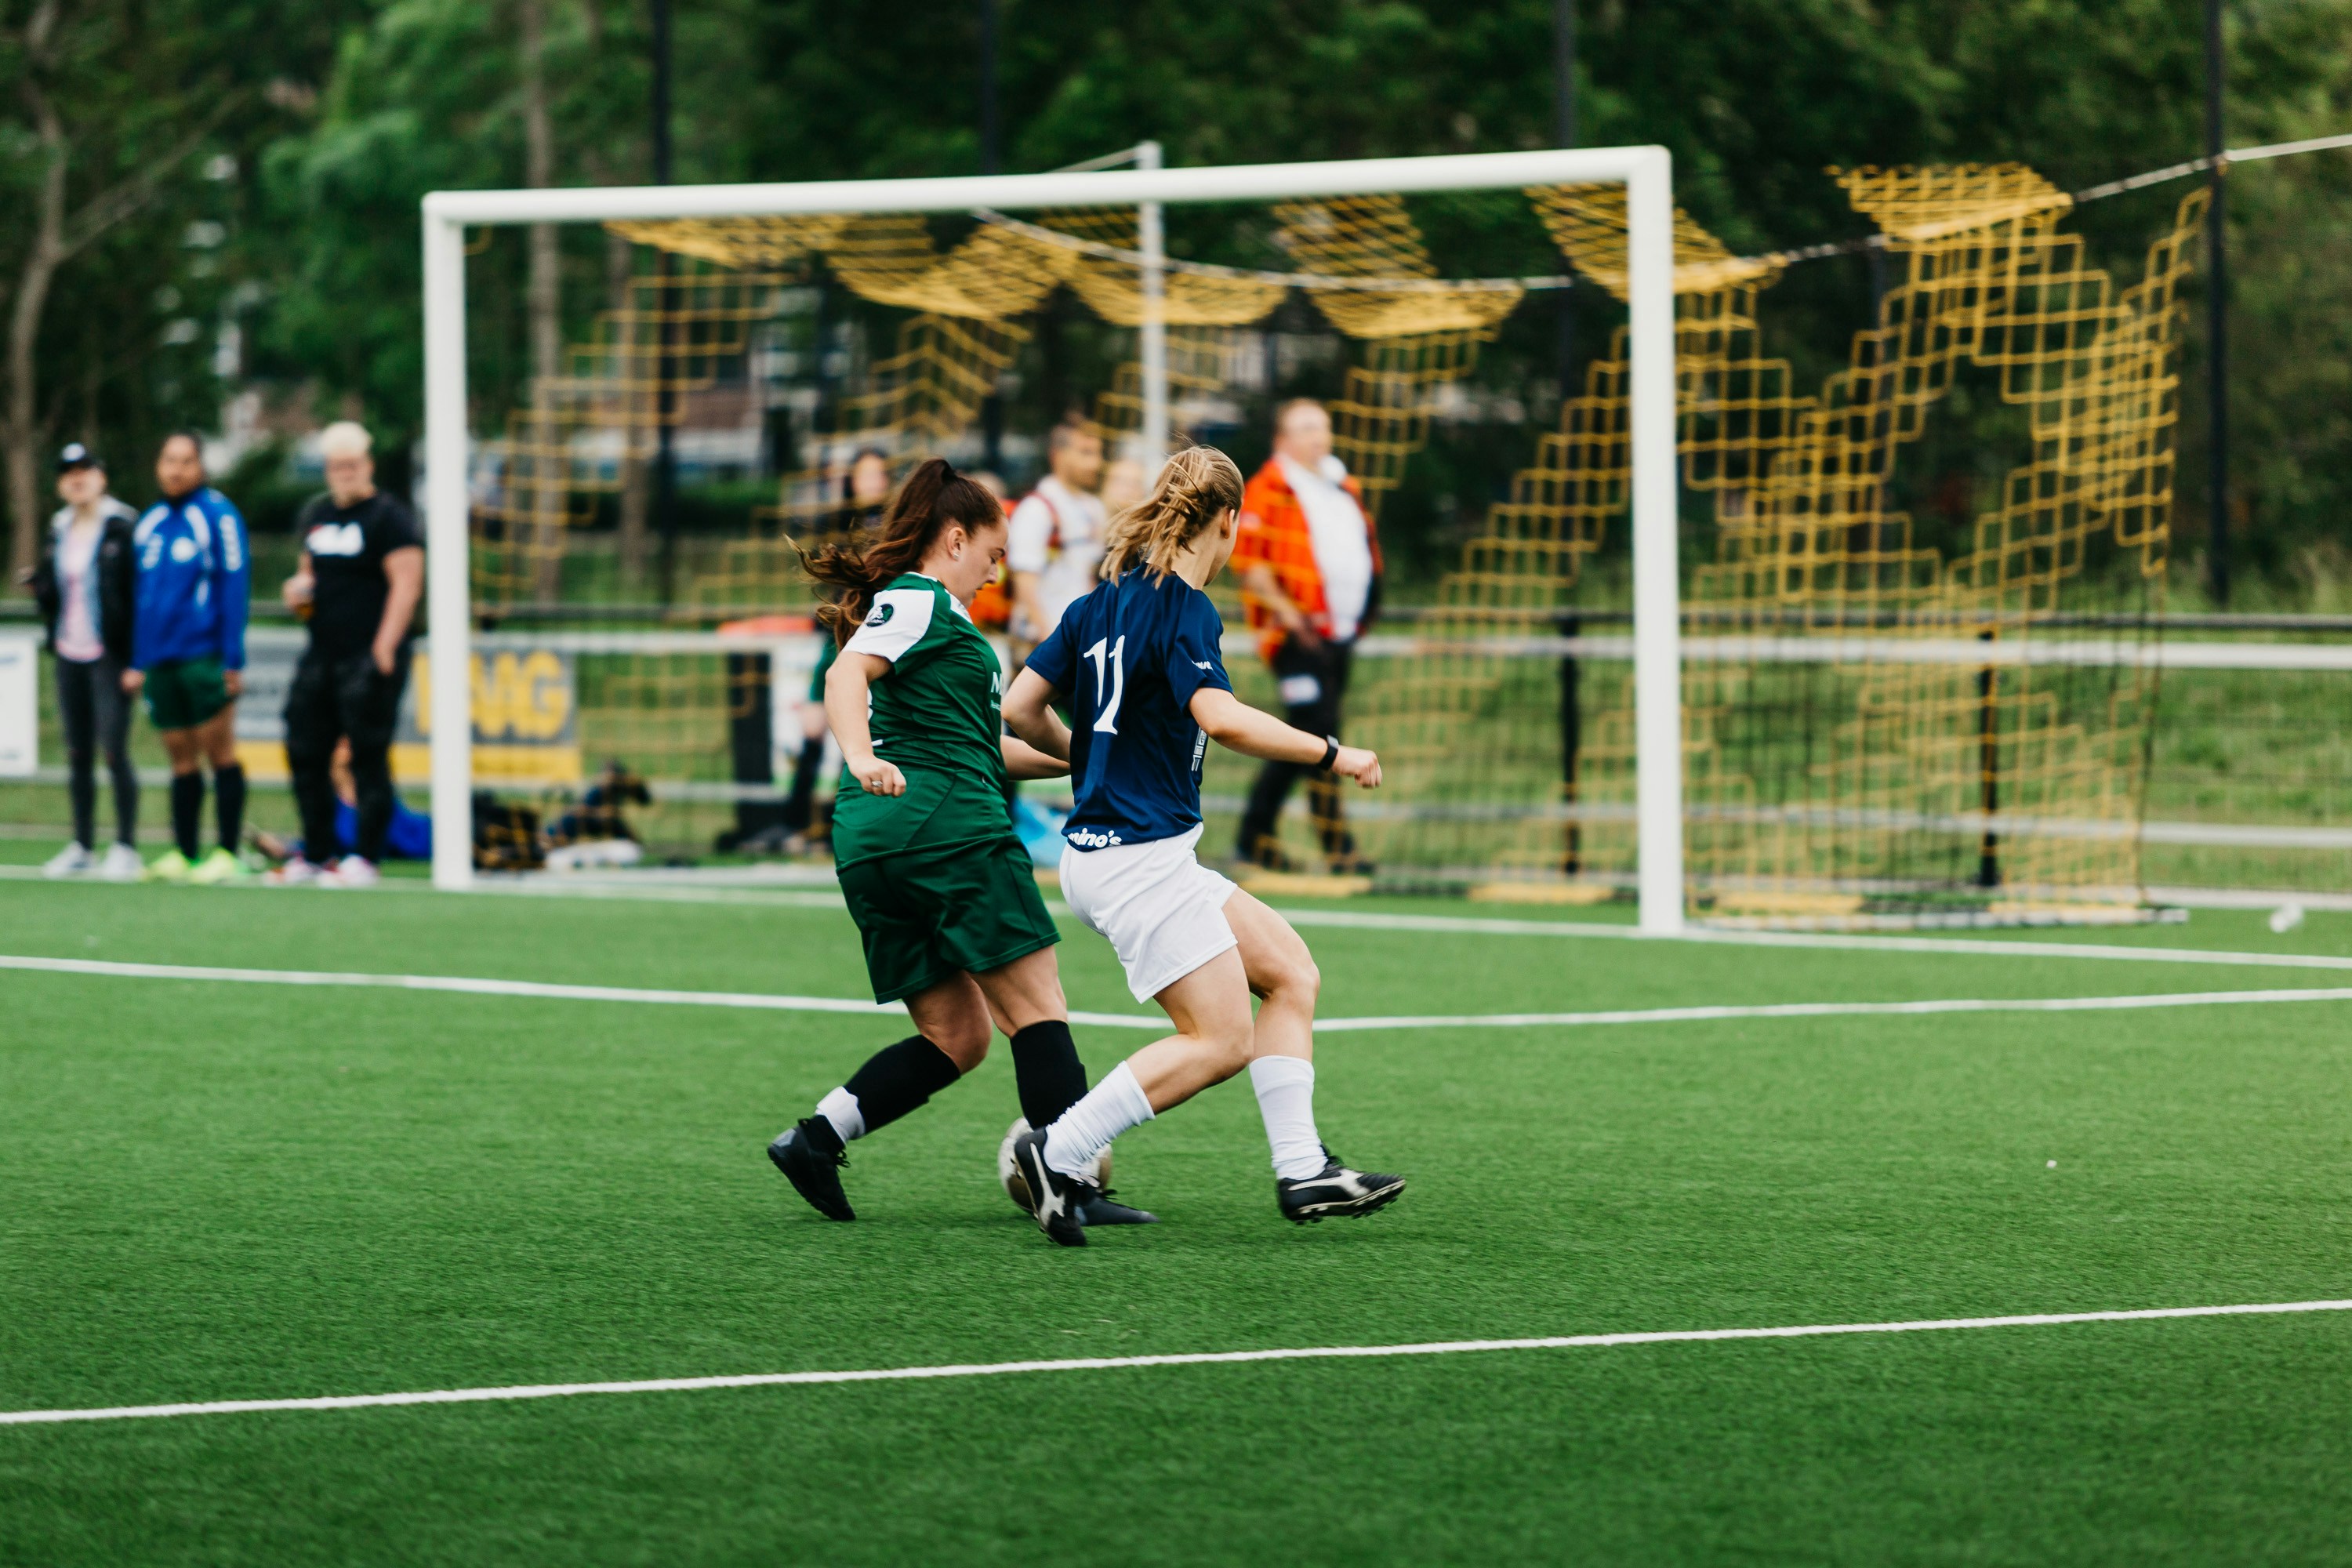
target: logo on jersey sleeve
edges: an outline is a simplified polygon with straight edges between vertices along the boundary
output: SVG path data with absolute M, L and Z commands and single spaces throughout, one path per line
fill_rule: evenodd
M 877 604 L 863 623 L 868 627 L 880 627 L 888 622 L 895 615 L 895 606 L 887 603 Z

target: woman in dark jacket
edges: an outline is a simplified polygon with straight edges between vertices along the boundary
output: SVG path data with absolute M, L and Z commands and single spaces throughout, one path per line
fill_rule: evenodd
M 111 880 L 136 880 L 142 867 L 134 847 L 139 786 L 126 751 L 131 701 L 122 688 L 123 672 L 131 658 L 136 578 L 135 513 L 108 493 L 104 465 L 86 447 L 75 442 L 58 458 L 58 494 L 67 504 L 55 514 L 31 582 L 56 661 L 58 699 L 68 755 L 75 839 L 46 865 L 47 876 L 64 877 L 95 871 Z M 96 788 L 93 763 L 102 750 L 113 784 L 117 837 L 102 859 L 94 853 Z

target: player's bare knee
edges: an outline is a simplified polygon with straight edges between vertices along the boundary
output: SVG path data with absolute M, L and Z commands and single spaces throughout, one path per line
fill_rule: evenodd
M 1245 1069 L 1254 1051 L 1254 1026 L 1245 1010 L 1234 1019 L 1223 1020 L 1205 1028 L 1201 1037 L 1204 1051 L 1222 1078 L 1231 1078 Z
M 960 1027 L 925 1036 L 964 1073 L 970 1073 L 984 1060 L 990 1047 L 992 1037 L 992 1027 L 984 1022 L 975 1029 Z
M 1321 981 L 1318 966 L 1303 949 L 1297 955 L 1286 955 L 1271 965 L 1264 975 L 1265 989 L 1261 994 L 1269 1003 L 1279 1002 L 1301 1005 L 1312 1008 L 1318 997 Z

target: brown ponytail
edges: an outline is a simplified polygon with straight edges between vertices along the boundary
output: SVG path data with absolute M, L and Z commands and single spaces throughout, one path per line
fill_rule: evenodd
M 813 554 L 802 552 L 803 569 L 814 581 L 839 589 L 834 603 L 820 607 L 816 619 L 845 645 L 868 614 L 876 593 L 897 577 L 916 568 L 948 525 L 961 525 L 972 533 L 1005 521 L 999 502 L 976 482 L 959 474 L 945 459 L 934 458 L 919 466 L 895 494 L 880 523 L 870 534 L 826 544 Z
M 1157 577 L 1168 576 L 1183 550 L 1223 511 L 1239 508 L 1244 485 L 1239 469 L 1226 454 L 1212 447 L 1193 446 L 1171 454 L 1145 500 L 1114 518 L 1108 529 L 1100 574 L 1106 582 L 1137 567 L 1150 571 Z

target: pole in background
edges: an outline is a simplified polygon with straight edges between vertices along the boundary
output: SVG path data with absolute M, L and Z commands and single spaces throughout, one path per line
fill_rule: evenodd
M 1633 563 L 1634 658 L 1639 925 L 1649 935 L 1669 935 L 1682 931 L 1685 921 L 1684 821 L 1679 597 L 1674 211 L 1671 155 L 1663 147 L 1635 150 L 1637 163 L 1628 176 L 1628 238 L 1632 538 Z
M 423 215 L 425 406 L 425 507 L 429 668 L 424 676 L 429 699 L 430 806 L 436 826 L 431 860 L 434 887 L 461 891 L 473 882 L 471 674 L 469 605 L 470 493 L 467 382 L 464 226 L 437 214 L 428 197 Z
M 656 395 L 656 440 L 654 508 L 660 541 L 660 596 L 665 606 L 675 600 L 677 531 L 675 434 L 677 417 L 671 288 L 675 258 L 665 248 L 656 255 L 657 329 L 659 339 Z M 657 185 L 670 184 L 673 178 L 671 90 L 672 57 L 669 0 L 651 0 L 651 111 L 650 142 L 653 181 Z
M 1143 396 L 1141 438 L 1147 483 L 1157 477 L 1170 448 L 1171 421 L 1164 298 L 1165 290 L 1165 247 L 1163 206 L 1158 201 L 1146 201 L 1139 206 L 1139 248 L 1145 258 L 1139 270 L 1142 318 L 1139 330 Z M 1141 170 L 1158 171 L 1162 165 L 1162 148 L 1157 141 L 1145 141 L 1135 149 L 1135 166 Z
M 2230 595 L 2228 363 L 2227 350 L 2228 274 L 2226 266 L 2224 130 L 2225 53 L 2221 0 L 2205 0 L 2206 106 L 2206 156 L 2212 161 L 2209 169 L 2208 255 L 2210 474 L 2209 479 L 2209 574 L 2210 593 L 2216 607 L 2225 607 Z
M 1560 869 L 1571 878 L 1582 870 L 1580 826 L 1574 813 L 1580 795 L 1580 665 L 1573 654 L 1562 658 L 1559 668 L 1562 802 L 1568 810 Z M 1576 0 L 1554 0 L 1555 145 L 1568 149 L 1576 145 Z M 1572 290 L 1562 289 L 1557 297 L 1557 348 L 1559 383 L 1563 401 L 1576 395 Z M 1573 610 L 1561 613 L 1557 625 L 1560 637 L 1572 639 L 1580 633 L 1580 621 Z
M 1576 62 L 1576 0 L 1554 0 L 1555 145 L 1564 149 L 1577 145 L 1575 68 Z M 1571 306 L 1572 289 L 1559 292 L 1558 346 L 1560 384 L 1563 397 L 1574 396 L 1574 314 Z
M 981 0 L 979 51 L 980 89 L 980 147 L 982 174 L 996 174 L 1001 169 L 1001 131 L 998 88 L 999 0 Z M 1004 417 L 1003 399 L 1001 391 L 992 389 L 982 403 L 982 467 L 1001 474 Z

